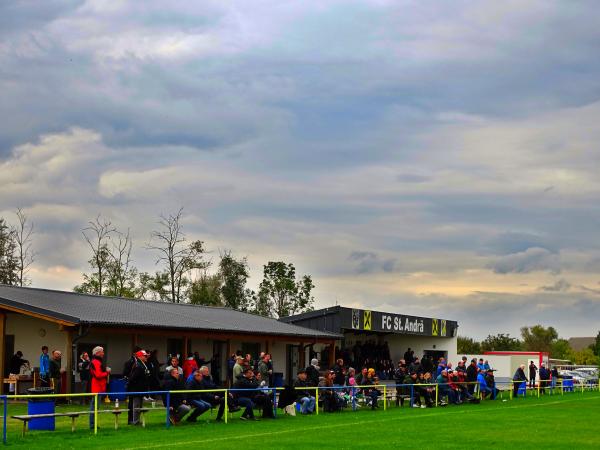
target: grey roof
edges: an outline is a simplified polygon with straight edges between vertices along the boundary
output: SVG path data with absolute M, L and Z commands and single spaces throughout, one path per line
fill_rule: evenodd
M 11 307 L 73 323 L 125 327 L 147 327 L 167 329 L 184 329 L 192 331 L 207 331 L 286 336 L 309 338 L 325 338 L 334 339 L 342 337 L 340 335 L 284 323 L 277 320 L 237 311 L 229 308 L 198 306 L 194 305 L 91 295 L 43 289 L 0 285 L 0 306 Z

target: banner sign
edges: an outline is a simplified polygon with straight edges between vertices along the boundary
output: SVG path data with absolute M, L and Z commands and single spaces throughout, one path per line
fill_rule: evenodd
M 385 313 L 376 311 L 342 308 L 342 328 L 360 331 L 367 331 L 428 336 L 441 337 L 451 337 L 455 336 L 457 328 L 457 322 L 434 318 L 417 317 L 391 313 Z

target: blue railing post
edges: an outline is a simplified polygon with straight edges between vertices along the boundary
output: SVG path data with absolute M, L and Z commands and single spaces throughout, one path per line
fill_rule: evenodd
M 277 397 L 276 399 L 277 392 L 276 388 L 274 389 L 273 390 L 273 402 L 274 416 L 276 419 L 277 415 Z
M 3 443 L 6 444 L 7 442 L 7 397 L 3 395 Z
M 168 429 L 170 426 L 170 419 L 169 421 L 170 413 L 170 393 L 171 392 L 167 391 L 166 396 L 166 428 Z
M 412 383 L 410 386 L 410 407 L 412 408 L 414 404 L 414 386 Z

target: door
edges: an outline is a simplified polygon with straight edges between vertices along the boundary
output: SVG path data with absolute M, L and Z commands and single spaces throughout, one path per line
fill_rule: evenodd
M 291 384 L 295 380 L 297 372 L 299 368 L 299 361 L 300 357 L 299 350 L 300 347 L 298 345 L 294 345 L 288 344 L 286 347 L 287 363 L 286 384 Z
M 14 335 L 5 335 L 4 340 L 5 338 L 4 349 L 4 372 L 3 377 L 7 378 L 9 374 L 10 365 L 10 361 L 15 352 L 14 345 L 15 338 Z M 34 358 L 29 357 L 30 365 L 33 369 L 34 363 Z M 24 359 L 28 359 L 28 356 L 23 356 Z

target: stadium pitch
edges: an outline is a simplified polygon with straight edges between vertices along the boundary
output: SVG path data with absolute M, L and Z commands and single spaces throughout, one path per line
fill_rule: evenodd
M 76 432 L 71 434 L 69 419 L 57 419 L 57 430 L 53 432 L 30 432 L 24 437 L 20 436 L 21 425 L 14 420 L 9 419 L 8 448 L 120 448 L 141 449 L 207 447 L 211 449 L 247 447 L 256 448 L 383 448 L 393 445 L 409 448 L 455 448 L 459 446 L 480 446 L 500 448 L 600 448 L 600 435 L 597 424 L 600 420 L 600 392 L 586 392 L 552 396 L 520 398 L 510 401 L 486 401 L 478 405 L 451 406 L 426 409 L 399 408 L 392 406 L 386 410 L 364 410 L 294 417 L 279 414 L 278 419 L 247 422 L 239 420 L 236 413 L 229 424 L 215 423 L 207 412 L 194 424 L 184 423 L 166 430 L 164 426 L 164 411 L 150 412 L 146 428 L 122 426 L 115 431 L 112 415 L 102 415 L 99 422 L 100 429 L 96 437 L 84 428 L 88 418 L 80 418 Z M 9 415 L 24 413 L 25 405 L 10 405 Z M 62 410 L 82 408 L 62 406 Z

